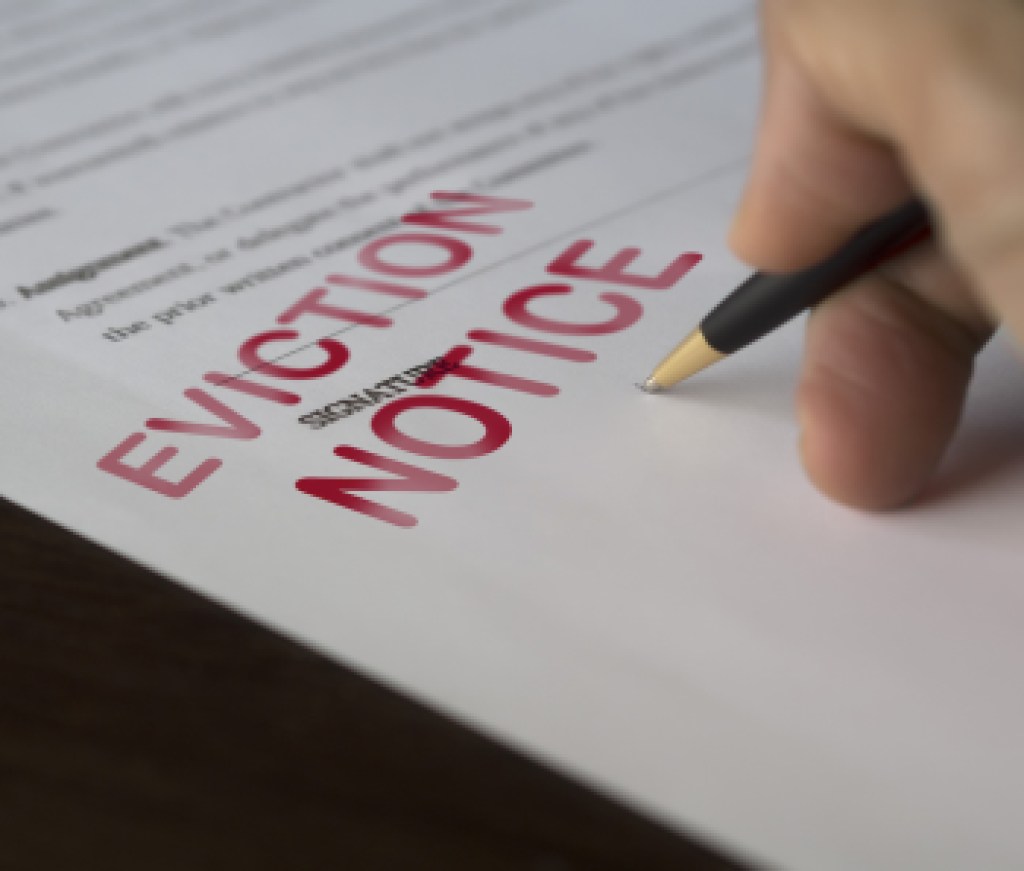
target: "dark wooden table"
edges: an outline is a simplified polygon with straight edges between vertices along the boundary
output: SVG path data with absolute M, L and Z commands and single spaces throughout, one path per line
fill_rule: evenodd
M 736 869 L 736 865 L 288 640 L 0 500 L 0 868 L 157 871 L 161 869 L 524 869 L 547 871 L 578 869 Z

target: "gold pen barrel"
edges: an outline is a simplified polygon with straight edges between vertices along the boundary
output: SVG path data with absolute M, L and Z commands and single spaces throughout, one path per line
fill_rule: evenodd
M 654 370 L 643 386 L 649 392 L 656 392 L 670 387 L 721 360 L 726 356 L 712 347 L 707 341 L 700 330 L 696 329 L 679 344 Z

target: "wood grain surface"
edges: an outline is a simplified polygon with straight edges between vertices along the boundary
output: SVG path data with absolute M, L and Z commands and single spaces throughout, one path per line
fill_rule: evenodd
M 334 663 L 7 503 L 0 501 L 0 870 L 85 869 L 146 871 L 220 869 L 528 869 L 534 871 L 681 869 L 728 871 L 741 867 Z

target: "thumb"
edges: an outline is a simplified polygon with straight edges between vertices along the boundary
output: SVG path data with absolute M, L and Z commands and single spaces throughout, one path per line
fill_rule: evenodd
M 1018 153 L 1024 138 L 1024 52 L 1024 32 L 1007 43 L 1009 27 L 989 26 L 978 57 L 979 23 L 998 3 L 977 14 L 973 31 L 949 11 L 953 5 L 869 0 L 850 5 L 809 0 L 802 3 L 763 3 L 766 75 L 763 115 L 753 169 L 732 231 L 732 244 L 739 256 L 768 271 L 792 271 L 826 257 L 862 226 L 920 189 L 935 208 L 941 247 L 868 278 L 819 307 L 809 323 L 807 353 L 798 397 L 804 462 L 814 483 L 836 499 L 861 507 L 882 508 L 902 504 L 918 492 L 939 461 L 957 425 L 974 355 L 1000 315 L 1024 342 L 1024 168 Z M 908 78 L 900 69 L 905 59 L 898 50 L 924 21 L 930 29 L 927 51 L 917 52 L 922 74 Z M 1024 26 L 1023 7 L 1008 14 Z

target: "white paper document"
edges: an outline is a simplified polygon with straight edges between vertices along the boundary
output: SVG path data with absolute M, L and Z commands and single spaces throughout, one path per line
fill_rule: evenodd
M 1024 868 L 1024 598 L 1022 366 L 999 343 L 984 354 L 962 433 L 934 487 L 913 511 L 876 518 L 824 502 L 800 473 L 791 398 L 802 340 L 798 323 L 664 396 L 645 396 L 634 385 L 745 273 L 723 244 L 752 145 L 760 72 L 754 5 L 740 0 L 280 0 L 89 2 L 0 2 L 0 410 L 4 434 L 0 493 L 339 659 L 668 822 L 711 839 L 758 864 L 797 870 Z

